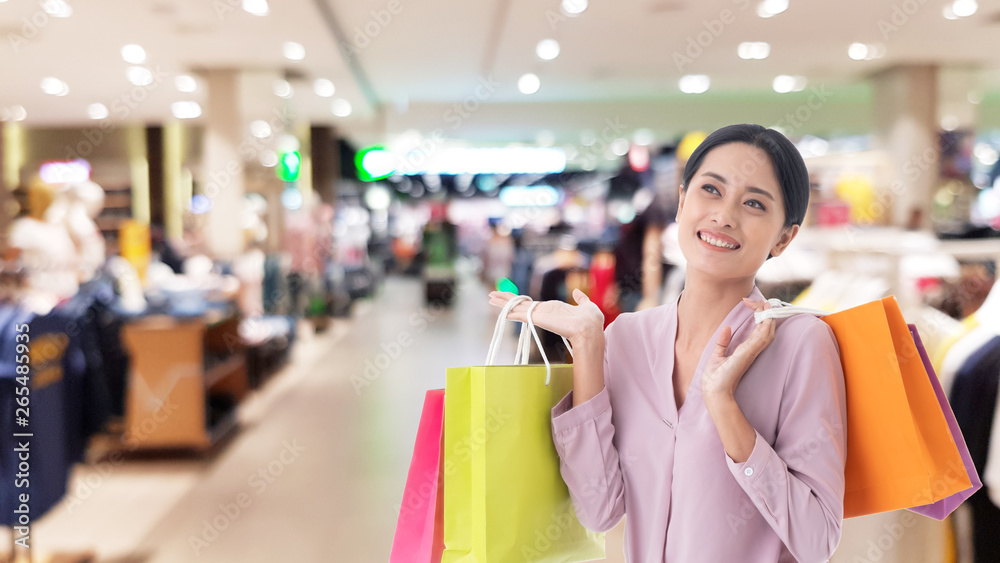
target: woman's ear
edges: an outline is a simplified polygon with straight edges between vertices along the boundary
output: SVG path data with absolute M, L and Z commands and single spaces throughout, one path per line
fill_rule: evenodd
M 799 231 L 799 225 L 794 225 L 790 227 L 783 227 L 782 231 L 776 243 L 772 247 L 770 253 L 772 257 L 780 256 L 795 237 Z

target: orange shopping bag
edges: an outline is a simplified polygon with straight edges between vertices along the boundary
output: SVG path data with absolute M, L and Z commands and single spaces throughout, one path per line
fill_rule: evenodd
M 847 444 L 845 506 L 845 518 L 912 507 L 935 502 L 972 486 L 967 474 L 954 468 L 963 468 L 964 464 L 914 341 L 894 297 L 891 296 L 821 318 L 833 329 L 839 345 L 846 383 L 847 399 Z
M 894 297 L 890 296 L 833 314 L 801 307 L 780 307 L 754 313 L 758 323 L 765 318 L 780 318 L 802 313 L 817 314 L 831 327 L 837 340 L 846 384 L 847 416 L 847 451 L 845 477 L 844 518 L 929 505 L 973 487 L 957 445 L 962 436 L 953 436 L 943 409 L 951 409 L 947 402 L 939 401 L 922 358 Z M 778 300 L 768 300 L 774 305 L 786 305 Z

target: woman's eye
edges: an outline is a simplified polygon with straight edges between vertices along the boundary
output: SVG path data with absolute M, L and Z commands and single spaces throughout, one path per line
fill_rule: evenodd
M 714 186 L 710 184 L 703 185 L 703 189 L 710 192 L 711 193 L 719 193 L 719 192 Z
M 751 206 L 761 210 L 766 210 L 764 206 L 757 200 L 748 200 L 747 204 L 751 204 Z

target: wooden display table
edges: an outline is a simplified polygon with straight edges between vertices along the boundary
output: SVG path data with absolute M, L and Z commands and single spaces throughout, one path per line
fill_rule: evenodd
M 181 320 L 165 316 L 150 316 L 128 323 L 123 327 L 122 340 L 131 357 L 125 414 L 125 447 L 129 449 L 185 449 L 206 450 L 236 426 L 236 407 L 248 391 L 245 354 L 237 332 L 239 318 L 234 316 L 188 320 Z

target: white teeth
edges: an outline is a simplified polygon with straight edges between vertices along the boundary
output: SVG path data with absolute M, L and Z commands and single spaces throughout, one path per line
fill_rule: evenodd
M 705 233 L 699 233 L 699 237 L 706 242 L 714 246 L 730 249 L 735 249 L 737 246 L 730 243 L 719 240 L 704 234 Z

